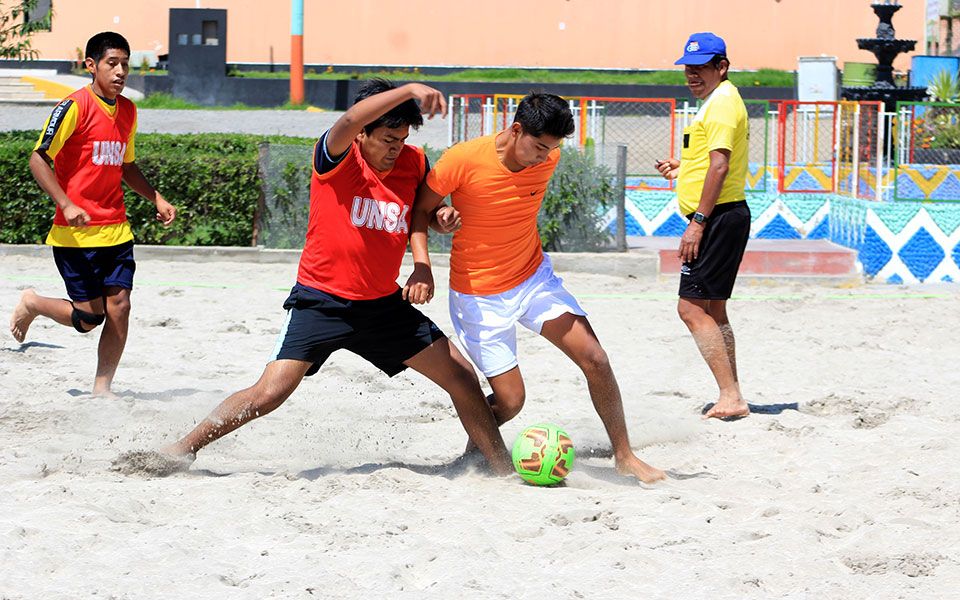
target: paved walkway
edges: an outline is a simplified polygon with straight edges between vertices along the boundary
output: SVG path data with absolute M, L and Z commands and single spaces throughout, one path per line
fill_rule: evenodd
M 280 110 L 177 110 L 143 109 L 138 112 L 139 116 L 138 131 L 145 133 L 239 133 L 312 137 L 317 137 L 330 127 L 342 113 L 334 111 L 318 112 Z M 31 129 L 37 130 L 41 128 L 51 109 L 49 106 L 25 106 L 3 105 L 0 111 L 0 131 Z M 447 121 L 437 117 L 426 122 L 419 131 L 411 132 L 409 143 L 417 145 L 428 145 L 435 148 L 445 148 L 447 144 Z

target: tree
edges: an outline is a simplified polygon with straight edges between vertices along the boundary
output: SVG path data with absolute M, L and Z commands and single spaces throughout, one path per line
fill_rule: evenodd
M 37 31 L 50 29 L 51 10 L 36 18 L 34 14 L 39 0 L 0 0 L 0 59 L 34 59 L 38 57 L 38 52 L 31 47 L 30 36 Z

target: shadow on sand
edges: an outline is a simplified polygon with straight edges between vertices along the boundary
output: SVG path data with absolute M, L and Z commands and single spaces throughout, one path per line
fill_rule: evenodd
M 369 475 L 385 469 L 403 469 L 423 475 L 440 476 L 449 479 L 454 479 L 469 473 L 476 473 L 486 475 L 492 475 L 481 456 L 464 455 L 446 464 L 432 465 L 406 463 L 398 461 L 382 463 L 368 463 L 352 467 L 333 467 L 323 466 L 305 470 L 295 473 L 286 473 L 282 471 L 255 471 L 261 475 L 268 476 L 285 475 L 291 479 L 305 479 L 312 481 L 331 475 Z M 223 477 L 246 472 L 247 471 L 218 472 L 207 469 L 191 469 L 185 473 L 192 476 Z
M 793 403 L 759 404 L 755 404 L 747 403 L 751 414 L 778 415 L 788 410 L 799 411 L 799 404 L 795 402 Z M 701 410 L 701 414 L 706 414 L 716 403 L 707 403 Z M 738 421 L 747 417 L 726 417 L 718 420 L 727 421 Z
M 18 348 L 2 348 L 1 350 L 6 352 L 21 353 L 26 353 L 26 351 L 32 348 L 59 349 L 64 349 L 65 347 L 59 345 L 32 341 L 20 344 Z
M 613 466 L 602 466 L 585 464 L 578 461 L 575 465 L 575 470 L 586 474 L 595 479 L 616 485 L 631 487 L 648 485 L 630 476 L 622 475 Z M 585 459 L 594 458 L 608 459 L 613 458 L 612 448 L 599 446 L 577 449 L 577 460 L 581 461 Z M 684 473 L 673 470 L 665 470 L 668 479 L 683 480 L 698 478 L 716 478 L 717 476 L 708 472 Z
M 158 392 L 139 392 L 132 390 L 124 390 L 115 392 L 116 395 L 122 399 L 141 400 L 162 400 L 172 398 L 186 397 L 201 393 L 205 393 L 209 390 L 203 390 L 191 388 L 179 388 Z M 92 396 L 91 390 L 82 390 L 73 388 L 66 391 L 68 394 L 74 397 Z

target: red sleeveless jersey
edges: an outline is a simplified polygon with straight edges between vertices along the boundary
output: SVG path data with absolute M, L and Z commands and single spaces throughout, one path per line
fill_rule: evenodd
M 111 116 L 101 106 L 90 89 L 86 86 L 69 95 L 61 104 L 71 101 L 76 103 L 78 110 L 77 124 L 74 134 L 70 136 L 54 159 L 54 169 L 58 182 L 72 202 L 87 213 L 91 219 L 87 226 L 97 226 L 121 223 L 127 220 L 121 183 L 123 161 L 128 141 L 136 120 L 136 109 L 134 103 L 122 96 L 117 96 L 116 113 Z M 69 224 L 58 207 L 53 224 L 65 226 Z
M 386 173 L 378 173 L 362 158 L 359 146 L 355 142 L 339 164 L 329 172 L 319 174 L 314 166 L 311 182 L 309 219 L 305 245 L 299 264 L 298 283 L 350 300 L 368 300 L 390 295 L 399 288 L 396 282 L 408 240 L 412 208 L 418 187 L 425 175 L 425 156 L 419 148 L 405 145 L 391 170 Z M 315 146 L 315 152 L 324 150 Z

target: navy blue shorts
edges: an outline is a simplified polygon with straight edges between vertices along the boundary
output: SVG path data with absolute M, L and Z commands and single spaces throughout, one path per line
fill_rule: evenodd
M 133 249 L 133 240 L 116 246 L 89 248 L 53 247 L 53 254 L 58 269 L 65 284 L 69 298 L 74 301 L 88 301 L 103 297 L 105 288 L 116 287 L 132 290 L 135 265 Z
M 314 363 L 305 375 L 313 375 L 333 352 L 339 349 L 345 349 L 360 356 L 391 377 L 406 369 L 403 362 L 413 357 L 445 335 L 431 320 L 402 298 L 400 289 L 388 296 L 371 300 L 349 300 L 297 283 L 283 305 L 288 312 L 271 360 L 292 359 Z

